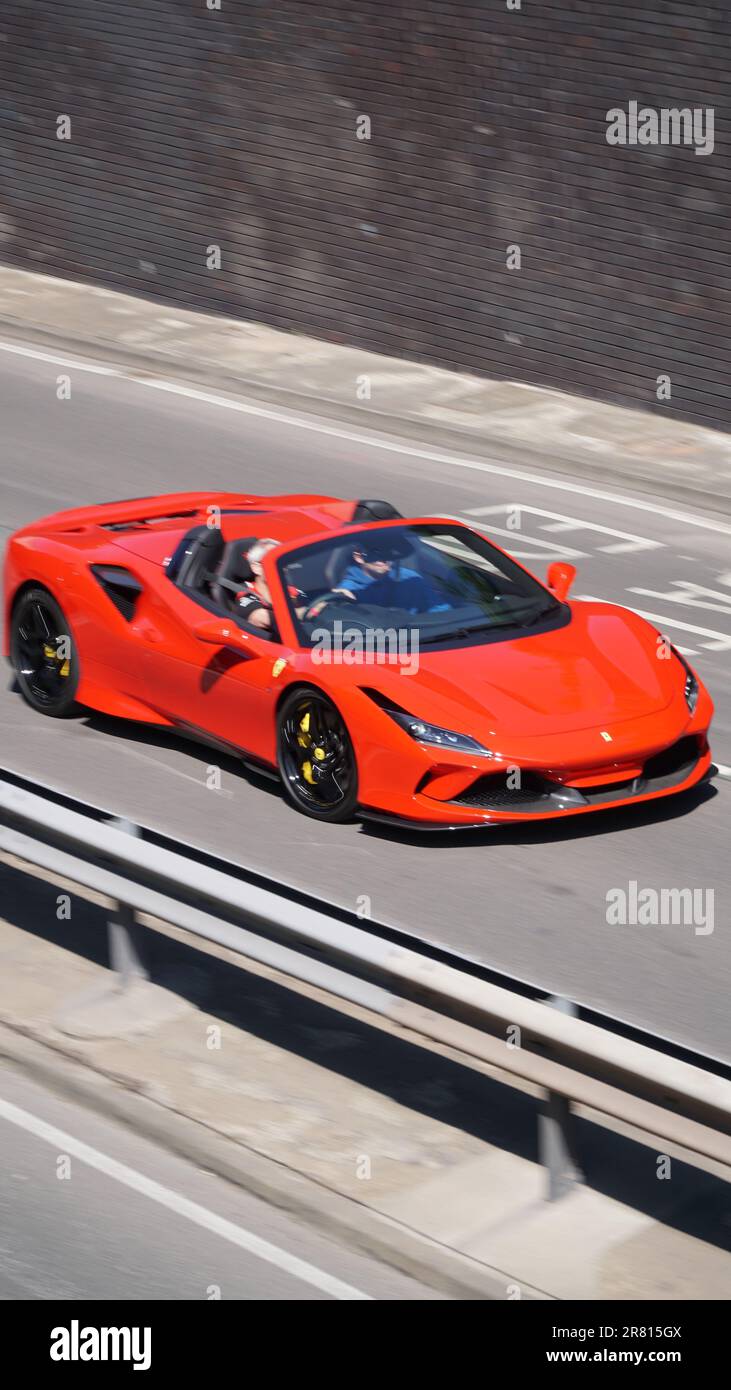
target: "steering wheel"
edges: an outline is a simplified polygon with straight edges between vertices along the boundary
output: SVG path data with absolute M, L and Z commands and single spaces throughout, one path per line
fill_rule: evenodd
M 342 600 L 346 602 L 351 602 L 355 599 L 345 596 L 345 591 L 335 591 L 331 590 L 325 592 L 314 599 L 308 607 L 303 615 L 305 620 L 311 620 L 319 616 L 325 607 L 332 603 L 338 602 Z

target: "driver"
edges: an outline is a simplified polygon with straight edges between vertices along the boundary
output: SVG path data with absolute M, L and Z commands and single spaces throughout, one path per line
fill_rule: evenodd
M 353 550 L 351 562 L 337 586 L 308 610 L 307 618 L 316 617 L 335 596 L 376 606 L 397 608 L 413 613 L 438 610 L 449 605 L 442 604 L 430 583 L 417 571 L 401 564 L 399 546 L 385 538 L 375 538 Z

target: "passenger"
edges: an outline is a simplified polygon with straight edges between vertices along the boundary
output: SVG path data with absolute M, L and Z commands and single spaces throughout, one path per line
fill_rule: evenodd
M 271 630 L 273 606 L 270 590 L 263 569 L 262 560 L 269 551 L 281 543 L 277 540 L 270 538 L 265 538 L 255 542 L 247 553 L 247 560 L 253 575 L 236 594 L 236 605 L 238 614 L 254 627 Z
M 269 550 L 282 543 L 272 538 L 265 538 L 254 543 L 247 553 L 246 558 L 254 576 L 237 592 L 235 600 L 238 613 L 253 626 L 269 630 L 273 629 L 273 602 L 262 564 L 262 560 Z M 303 597 L 300 590 L 293 586 L 289 586 L 288 591 L 291 597 L 295 600 Z

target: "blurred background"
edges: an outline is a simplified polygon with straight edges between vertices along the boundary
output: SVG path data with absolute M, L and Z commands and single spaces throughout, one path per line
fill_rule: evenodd
M 726 102 L 730 13 L 726 5 L 658 0 L 546 0 L 541 5 L 434 0 L 419 3 L 234 0 L 105 0 L 6 0 L 0 25 L 3 120 L 0 251 L 6 262 L 105 284 L 419 361 L 549 385 L 624 404 L 636 404 L 724 428 L 730 419 L 725 363 L 731 272 L 726 249 L 731 193 Z M 695 106 L 715 109 L 715 149 L 709 156 L 683 146 L 617 148 L 606 143 L 606 112 L 632 100 L 656 109 Z M 658 404 L 648 384 L 648 366 L 673 378 L 672 400 Z M 221 247 L 221 270 L 207 270 L 206 247 Z M 71 139 L 57 140 L 58 114 L 71 117 Z M 521 250 L 521 270 L 506 271 L 507 247 Z

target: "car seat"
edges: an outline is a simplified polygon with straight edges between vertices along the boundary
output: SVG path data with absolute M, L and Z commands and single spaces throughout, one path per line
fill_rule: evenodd
M 237 593 L 253 580 L 254 575 L 248 560 L 248 552 L 256 542 L 257 537 L 251 536 L 246 538 L 233 540 L 226 545 L 221 562 L 211 579 L 210 588 L 211 595 L 216 602 L 228 607 L 232 606 Z
M 224 549 L 224 543 L 220 528 L 199 524 L 191 529 L 178 545 L 166 569 L 168 577 L 181 588 L 201 589 L 206 578 L 217 566 Z

